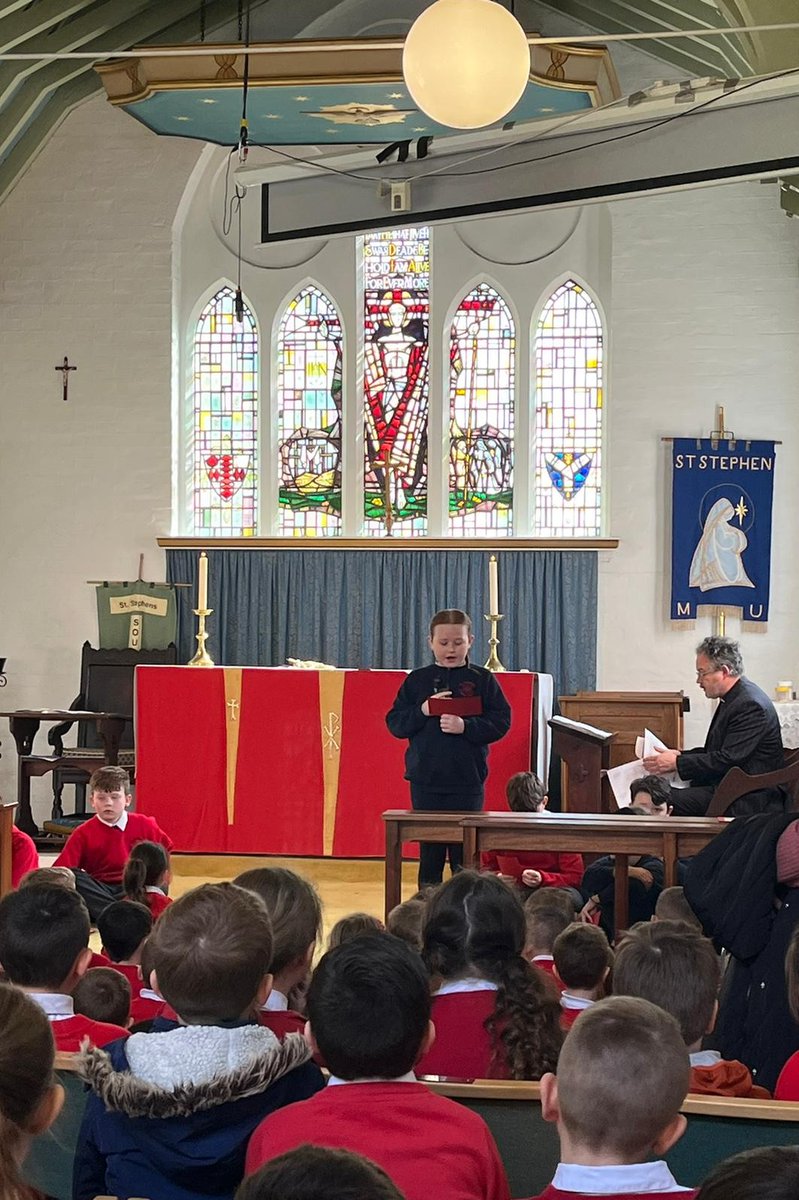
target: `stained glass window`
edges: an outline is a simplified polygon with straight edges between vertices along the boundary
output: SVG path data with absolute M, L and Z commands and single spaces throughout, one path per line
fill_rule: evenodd
M 509 534 L 512 526 L 515 344 L 515 323 L 503 298 L 488 284 L 479 284 L 461 302 L 453 320 L 450 344 L 450 405 L 449 532 L 479 536 L 491 533 Z
M 255 319 L 245 304 L 242 323 L 236 323 L 234 314 L 235 296 L 232 288 L 224 285 L 206 305 L 197 322 L 194 339 L 192 427 L 190 431 L 193 515 L 193 531 L 196 535 L 251 536 L 256 535 L 258 470 L 257 455 L 258 337 Z
M 430 237 L 427 227 L 368 233 L 361 241 L 365 294 L 364 394 L 365 404 L 365 511 L 367 532 L 408 536 L 425 535 L 427 525 L 428 326 Z
M 317 287 L 309 284 L 289 304 L 280 323 L 277 350 L 277 384 L 279 463 L 280 533 L 298 536 L 326 536 L 339 534 L 341 525 L 341 437 L 342 337 L 340 318 L 332 301 Z
M 535 468 L 535 535 L 555 537 L 597 536 L 601 533 L 603 333 L 599 311 L 587 292 L 571 279 L 552 292 L 544 307 L 537 325 L 534 348 L 536 389 Z

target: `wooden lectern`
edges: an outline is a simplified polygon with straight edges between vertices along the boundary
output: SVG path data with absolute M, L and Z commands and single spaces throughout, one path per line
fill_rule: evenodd
M 611 766 L 611 747 L 616 734 L 557 715 L 548 721 L 553 733 L 552 749 L 563 761 L 563 782 L 562 799 L 564 811 L 597 814 L 615 812 L 617 807 L 604 772 Z

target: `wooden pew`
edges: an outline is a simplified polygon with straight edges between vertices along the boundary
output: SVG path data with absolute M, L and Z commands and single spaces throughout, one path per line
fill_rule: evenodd
M 480 1080 L 470 1081 L 438 1080 L 433 1077 L 421 1080 L 434 1091 L 462 1103 L 483 1117 L 492 1132 L 507 1172 L 512 1197 L 531 1197 L 541 1192 L 551 1180 L 559 1158 L 557 1127 L 544 1121 L 541 1111 L 539 1083 Z M 678 1183 L 697 1188 L 715 1164 L 744 1150 L 767 1145 L 799 1145 L 799 1103 L 688 1095 L 681 1110 L 689 1118 L 686 1132 L 665 1158 Z
M 17 807 L 16 803 L 4 803 L 0 798 L 0 898 L 12 889 L 12 828 L 14 820 L 14 814 Z
M 402 848 L 404 842 L 416 841 L 452 843 L 463 843 L 462 820 L 471 813 L 463 812 L 418 812 L 411 810 L 389 810 L 382 813 L 385 829 L 385 875 L 384 908 L 386 921 L 392 908 L 401 902 L 402 865 Z
M 58 1200 L 72 1200 L 72 1178 L 74 1157 L 86 1102 L 86 1090 L 75 1069 L 75 1054 L 57 1053 L 55 1063 L 56 1078 L 65 1090 L 65 1103 L 60 1115 L 49 1131 L 33 1139 L 23 1172 L 26 1181 L 45 1196 Z

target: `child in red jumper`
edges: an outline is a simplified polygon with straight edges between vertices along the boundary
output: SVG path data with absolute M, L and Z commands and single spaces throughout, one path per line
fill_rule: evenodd
M 482 1118 L 453 1101 L 437 1095 L 416 1081 L 412 1068 L 433 1041 L 428 978 L 419 954 L 391 935 L 379 932 L 367 937 L 353 939 L 326 953 L 316 969 L 308 993 L 308 1039 L 328 1065 L 332 1076 L 326 1088 L 309 1100 L 269 1115 L 253 1133 L 248 1149 L 246 1170 L 248 1174 L 277 1156 L 306 1143 L 350 1150 L 367 1156 L 385 1171 L 408 1200 L 508 1200 L 508 1183 L 493 1139 Z
M 574 889 L 574 896 L 578 908 L 582 903 L 579 889 L 584 870 L 583 856 L 576 853 L 506 851 L 498 850 L 481 854 L 481 868 L 511 880 L 524 891 L 552 887 Z M 520 772 L 509 778 L 506 787 L 506 798 L 511 812 L 544 813 L 549 800 L 542 782 L 533 772 Z
M 344 1150 L 332 1150 L 310 1145 L 305 1145 L 278 1157 L 247 1178 L 237 1190 L 235 1200 L 285 1200 L 289 1197 L 301 1197 L 306 1200 L 405 1200 L 383 1170 L 366 1158 Z
M 154 818 L 128 811 L 131 799 L 129 775 L 123 768 L 108 766 L 96 770 L 89 779 L 90 802 L 96 816 L 79 825 L 70 836 L 54 865 L 72 868 L 75 875 L 77 890 L 86 902 L 91 917 L 94 922 L 106 905 L 122 897 L 122 882 L 125 865 L 132 847 L 138 842 L 145 840 L 159 842 L 170 852 L 173 844 L 166 833 L 161 830 Z
M 788 949 L 785 962 L 789 1008 L 794 1021 L 799 1024 L 799 925 L 794 930 Z M 773 1098 L 782 1101 L 799 1101 L 799 1052 L 796 1052 L 787 1060 L 778 1078 Z
M 641 997 L 659 1005 L 678 1020 L 689 1053 L 691 1066 L 690 1093 L 768 1100 L 771 1094 L 764 1088 L 754 1085 L 749 1069 L 742 1062 L 723 1060 L 718 1052 L 702 1049 L 703 1038 L 713 1030 L 716 1019 L 721 972 L 720 963 L 711 942 L 680 921 L 641 922 L 626 933 L 617 949 L 614 966 L 613 989 L 615 994 Z
M 144 948 L 153 928 L 153 918 L 149 909 L 141 904 L 124 900 L 108 905 L 98 919 L 98 931 L 102 940 L 102 948 L 111 968 L 127 979 L 131 989 L 130 1015 L 134 1024 L 149 1020 L 161 1015 L 164 1008 L 164 1001 L 151 990 L 142 966 Z
M 167 893 L 171 878 L 170 859 L 166 848 L 158 842 L 140 841 L 131 850 L 124 870 L 122 884 L 125 899 L 144 905 L 150 910 L 154 921 L 168 907 L 171 901 Z
M 31 837 L 13 824 L 12 831 L 11 857 L 12 861 L 12 888 L 17 888 L 25 875 L 39 866 L 38 852 Z
M 287 868 L 257 868 L 240 874 L 234 881 L 236 885 L 256 894 L 265 904 L 272 927 L 272 956 L 270 970 L 273 977 L 272 988 L 259 1014 L 259 1022 L 282 1039 L 286 1034 L 305 1031 L 305 1016 L 291 1006 L 292 994 L 304 991 L 309 980 L 312 960 L 322 932 L 322 910 L 320 898 L 310 882 Z
M 90 928 L 86 906 L 76 892 L 61 886 L 30 886 L 8 894 L 0 902 L 0 960 L 8 980 L 28 993 L 50 1019 L 57 1051 L 76 1052 L 85 1037 L 98 1047 L 128 1036 L 126 1029 L 75 1014 L 71 993 L 88 968 L 91 956 L 88 944 Z
M 614 958 L 604 931 L 598 926 L 574 923 L 558 936 L 554 944 L 553 951 L 556 973 L 563 985 L 560 999 L 561 1007 L 561 1026 L 566 1030 L 570 1029 L 579 1015 L 595 1004 L 605 993 L 605 985 Z
M 553 950 L 555 940 L 574 920 L 575 915 L 570 900 L 567 907 L 554 903 L 554 895 L 562 894 L 558 888 L 550 892 L 533 892 L 525 903 L 524 909 L 526 934 L 525 939 L 524 958 L 553 979 L 560 991 L 562 985 L 555 968 Z M 551 894 L 553 903 L 548 903 Z
M 677 1184 L 664 1161 L 648 1161 L 665 1154 L 680 1138 L 688 1123 L 679 1111 L 686 1095 L 689 1077 L 689 1059 L 676 1020 L 650 1002 L 624 997 L 604 999 L 582 1015 L 565 1040 L 556 1075 L 546 1074 L 540 1083 L 543 1119 L 557 1124 L 561 1145 L 560 1162 L 552 1182 L 536 1200 L 580 1200 L 591 1195 L 605 1200 L 688 1200 L 696 1193 Z
M 555 1067 L 562 1039 L 559 1023 L 560 1008 L 555 983 L 524 960 L 525 920 L 519 894 L 491 874 L 463 871 L 444 883 L 430 899 L 424 930 L 423 957 L 437 986 L 433 996 L 432 1016 L 437 1032 L 436 1041 L 418 1064 L 420 1073 L 469 1078 L 495 1077 L 534 1080 Z

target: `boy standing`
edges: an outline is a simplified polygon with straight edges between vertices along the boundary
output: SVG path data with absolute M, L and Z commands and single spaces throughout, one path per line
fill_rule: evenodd
M 8 980 L 26 992 L 43 1009 L 51 1023 L 56 1049 L 63 1052 L 76 1052 L 84 1038 L 89 1038 L 93 1044 L 102 1046 L 128 1035 L 125 1028 L 109 1023 L 95 1021 L 74 1011 L 72 992 L 89 967 L 92 955 L 88 945 L 90 927 L 86 906 L 74 890 L 62 886 L 32 885 L 6 895 L 0 902 L 0 960 Z
M 482 1119 L 453 1101 L 437 1095 L 416 1081 L 412 1068 L 431 1046 L 435 1032 L 430 1020 L 429 980 L 419 954 L 390 934 L 380 933 L 347 942 L 324 955 L 313 976 L 307 998 L 309 1021 L 306 1034 L 331 1071 L 328 1087 L 307 1102 L 269 1116 L 252 1136 L 247 1156 L 247 1174 L 287 1151 L 308 1143 L 364 1154 L 382 1167 L 408 1200 L 507 1200 L 510 1191 L 494 1140 Z
M 461 610 L 442 610 L 432 617 L 428 642 L 435 662 L 408 674 L 385 721 L 392 736 L 410 741 L 405 756 L 405 777 L 411 784 L 411 806 L 418 811 L 480 811 L 483 806 L 489 744 L 504 738 L 511 724 L 511 710 L 493 673 L 469 662 L 468 654 L 474 640 L 470 617 Z M 420 843 L 419 889 L 442 882 L 447 852 L 453 873 L 462 867 L 463 853 L 461 844 Z
M 687 1120 L 678 1112 L 686 1096 L 689 1076 L 688 1057 L 676 1021 L 650 1002 L 624 997 L 605 999 L 583 1014 L 564 1040 L 556 1075 L 548 1074 L 541 1079 L 542 1112 L 545 1120 L 557 1123 L 561 1146 L 560 1163 L 552 1182 L 536 1200 L 580 1200 L 588 1196 L 602 1196 L 604 1200 L 688 1200 L 696 1192 L 679 1186 L 663 1161 L 648 1161 L 667 1152 L 682 1136 Z
M 181 1022 L 159 1022 L 159 1032 L 137 1033 L 106 1051 L 89 1051 L 80 1056 L 81 1072 L 90 1089 L 75 1160 L 73 1200 L 91 1200 L 99 1194 L 154 1197 L 158 1200 L 231 1200 L 243 1174 L 247 1141 L 258 1122 L 275 1109 L 310 1096 L 324 1085 L 320 1070 L 309 1062 L 311 1052 L 301 1035 L 290 1034 L 281 1042 L 253 1018 L 269 992 L 272 943 L 268 916 L 261 900 L 231 883 L 200 886 L 173 903 L 158 919 L 146 949 L 152 957 L 154 983 Z
M 134 844 L 144 840 L 158 842 L 169 852 L 173 845 L 167 834 L 160 828 L 154 818 L 128 811 L 131 801 L 129 776 L 125 769 L 107 765 L 94 772 L 89 780 L 90 804 L 96 816 L 77 827 L 69 837 L 54 866 L 71 868 L 75 875 L 77 890 L 86 903 L 94 923 L 105 906 L 122 896 L 122 880 L 126 861 Z

